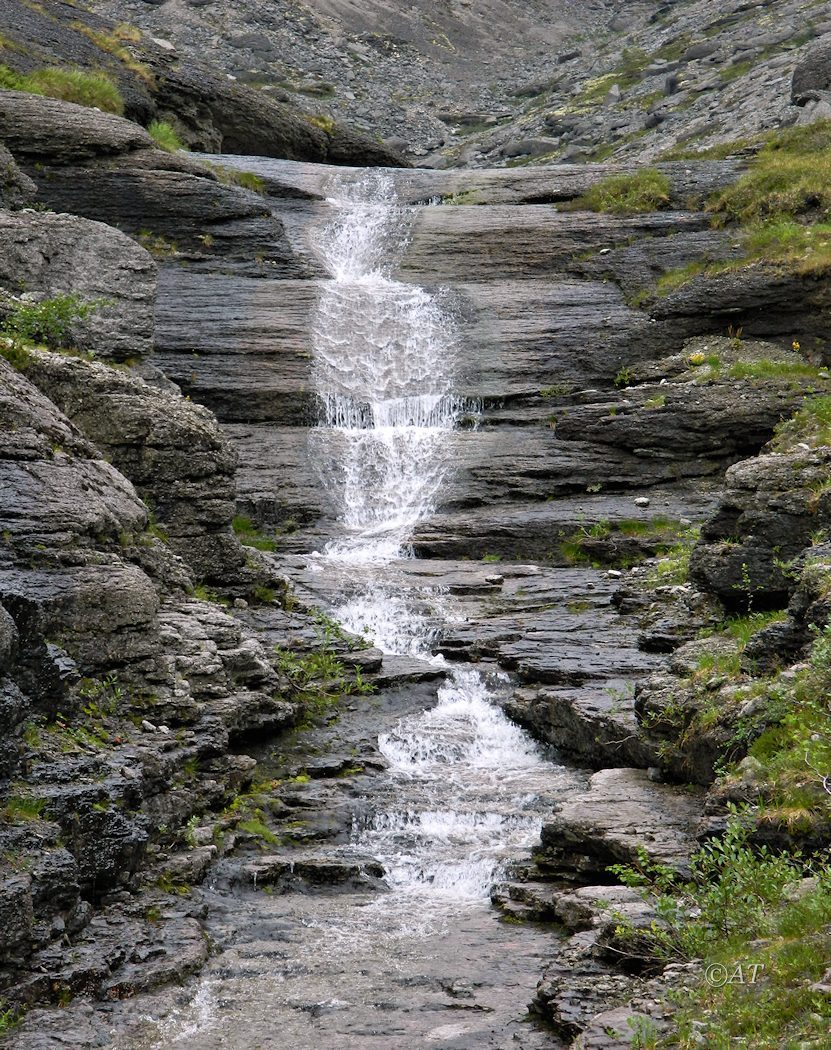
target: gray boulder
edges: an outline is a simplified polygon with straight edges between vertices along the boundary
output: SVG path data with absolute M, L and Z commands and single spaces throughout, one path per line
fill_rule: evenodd
M 815 92 L 831 91 L 831 33 L 827 33 L 818 40 L 794 70 L 791 87 L 791 98 L 794 104 L 801 105 L 816 98 Z

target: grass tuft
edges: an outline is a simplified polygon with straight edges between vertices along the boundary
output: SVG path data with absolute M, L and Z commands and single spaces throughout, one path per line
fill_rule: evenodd
M 182 141 L 171 124 L 165 121 L 153 120 L 147 127 L 148 132 L 160 148 L 168 152 L 175 152 L 186 148 Z
M 609 176 L 592 186 L 585 194 L 566 205 L 559 206 L 564 210 L 585 210 L 615 214 L 633 214 L 650 212 L 666 208 L 670 202 L 670 180 L 666 175 L 655 169 L 646 168 L 636 173 Z
M 0 88 L 22 91 L 58 99 L 120 115 L 124 113 L 124 102 L 118 87 L 106 72 L 90 72 L 79 69 L 55 67 L 42 68 L 27 74 L 19 74 L 4 65 L 0 65 Z

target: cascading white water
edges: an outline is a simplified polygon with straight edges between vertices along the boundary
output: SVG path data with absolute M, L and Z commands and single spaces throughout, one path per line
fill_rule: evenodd
M 334 612 L 346 628 L 370 637 L 385 653 L 442 662 L 431 654 L 431 645 L 447 612 L 442 594 L 413 590 L 388 567 L 391 560 L 406 556 L 413 528 L 430 511 L 452 463 L 454 428 L 465 405 L 453 388 L 457 376 L 455 330 L 441 296 L 395 280 L 389 275 L 406 243 L 412 214 L 398 203 L 391 176 L 376 172 L 355 181 L 339 180 L 331 192 L 336 220 L 322 231 L 315 247 L 333 277 L 323 286 L 313 328 L 315 388 L 321 403 L 321 423 L 312 433 L 312 454 L 336 508 L 342 534 L 328 544 L 322 557 L 329 572 L 341 572 L 348 597 Z M 535 788 L 549 768 L 530 740 L 495 707 L 493 689 L 478 670 L 449 668 L 435 707 L 380 736 L 379 747 L 388 762 L 393 784 L 417 783 L 418 809 L 406 804 L 412 790 L 388 798 L 387 807 L 354 826 L 353 842 L 383 860 L 392 889 L 448 900 L 482 900 L 488 893 L 502 859 L 536 839 L 540 821 L 534 810 Z
M 322 406 L 321 426 L 312 431 L 313 459 L 334 502 L 345 535 L 330 544 L 328 553 L 370 562 L 396 557 L 418 521 L 428 512 L 447 472 L 447 442 L 463 406 L 453 392 L 455 327 L 437 298 L 423 289 L 391 279 L 389 274 L 406 242 L 409 213 L 398 204 L 391 176 L 376 172 L 353 182 L 339 182 L 334 202 L 338 216 L 319 238 L 315 248 L 334 278 L 323 286 L 312 328 L 314 355 L 313 381 Z

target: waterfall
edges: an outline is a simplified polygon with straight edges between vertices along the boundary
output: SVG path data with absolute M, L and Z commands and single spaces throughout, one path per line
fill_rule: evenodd
M 389 277 L 406 244 L 410 212 L 398 204 L 391 176 L 374 172 L 352 182 L 337 182 L 336 217 L 317 240 L 316 250 L 334 278 L 323 285 L 312 326 L 314 352 L 313 381 L 321 406 L 321 425 L 312 431 L 312 456 L 334 505 L 344 535 L 329 545 L 328 552 L 355 561 L 376 561 L 398 556 L 416 525 L 430 510 L 446 476 L 454 427 L 464 405 L 454 393 L 456 336 L 454 323 L 437 295 Z
M 415 588 L 390 569 L 395 559 L 412 556 L 408 545 L 414 526 L 432 511 L 452 464 L 456 424 L 466 405 L 458 394 L 457 335 L 444 295 L 398 281 L 391 276 L 406 246 L 414 211 L 399 204 L 391 175 L 377 171 L 354 180 L 342 176 L 333 185 L 329 202 L 336 216 L 319 234 L 314 246 L 333 278 L 323 283 L 313 325 L 313 379 L 320 406 L 320 423 L 311 433 L 311 452 L 338 518 L 339 535 L 327 545 L 319 561 L 342 582 L 343 602 L 333 611 L 344 627 L 368 637 L 386 653 L 445 663 L 430 652 L 443 618 L 452 615 L 441 592 Z M 436 901 L 480 901 L 487 896 L 504 857 L 533 843 L 541 821 L 535 809 L 537 781 L 551 769 L 529 738 L 504 716 L 494 701 L 507 679 L 449 666 L 434 708 L 403 720 L 377 741 L 398 792 L 389 792 L 375 813 L 353 827 L 353 842 L 383 860 L 391 888 L 405 894 L 426 894 Z

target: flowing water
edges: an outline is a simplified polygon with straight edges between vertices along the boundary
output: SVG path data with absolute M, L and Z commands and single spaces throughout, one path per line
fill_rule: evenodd
M 343 177 L 331 186 L 330 221 L 317 232 L 315 248 L 333 278 L 322 283 L 314 324 L 314 381 L 320 404 L 320 424 L 310 432 L 310 452 L 336 510 L 340 531 L 324 550 L 309 555 L 308 570 L 340 598 L 330 611 L 347 629 L 365 635 L 386 654 L 433 665 L 447 674 L 432 696 L 404 687 L 373 711 L 370 700 L 338 722 L 343 736 L 363 717 L 375 718 L 377 745 L 387 768 L 371 780 L 368 796 L 352 799 L 351 840 L 335 848 L 340 856 L 369 854 L 383 864 L 387 891 L 224 898 L 225 922 L 217 935 L 224 943 L 195 994 L 164 1021 L 154 1047 L 281 1047 L 303 1050 L 555 1046 L 552 1037 L 521 1021 L 537 977 L 553 946 L 551 933 L 501 923 L 488 895 L 509 861 L 527 857 L 553 799 L 573 785 L 573 776 L 547 758 L 521 730 L 505 718 L 496 701 L 509 687 L 506 677 L 468 665 L 447 666 L 431 650 L 443 624 L 456 615 L 451 595 L 414 586 L 402 570 L 412 529 L 431 509 L 453 465 L 455 429 L 461 414 L 472 411 L 458 397 L 457 331 L 447 297 L 394 279 L 395 266 L 406 245 L 414 210 L 398 205 L 391 175 L 376 173 L 358 178 Z

